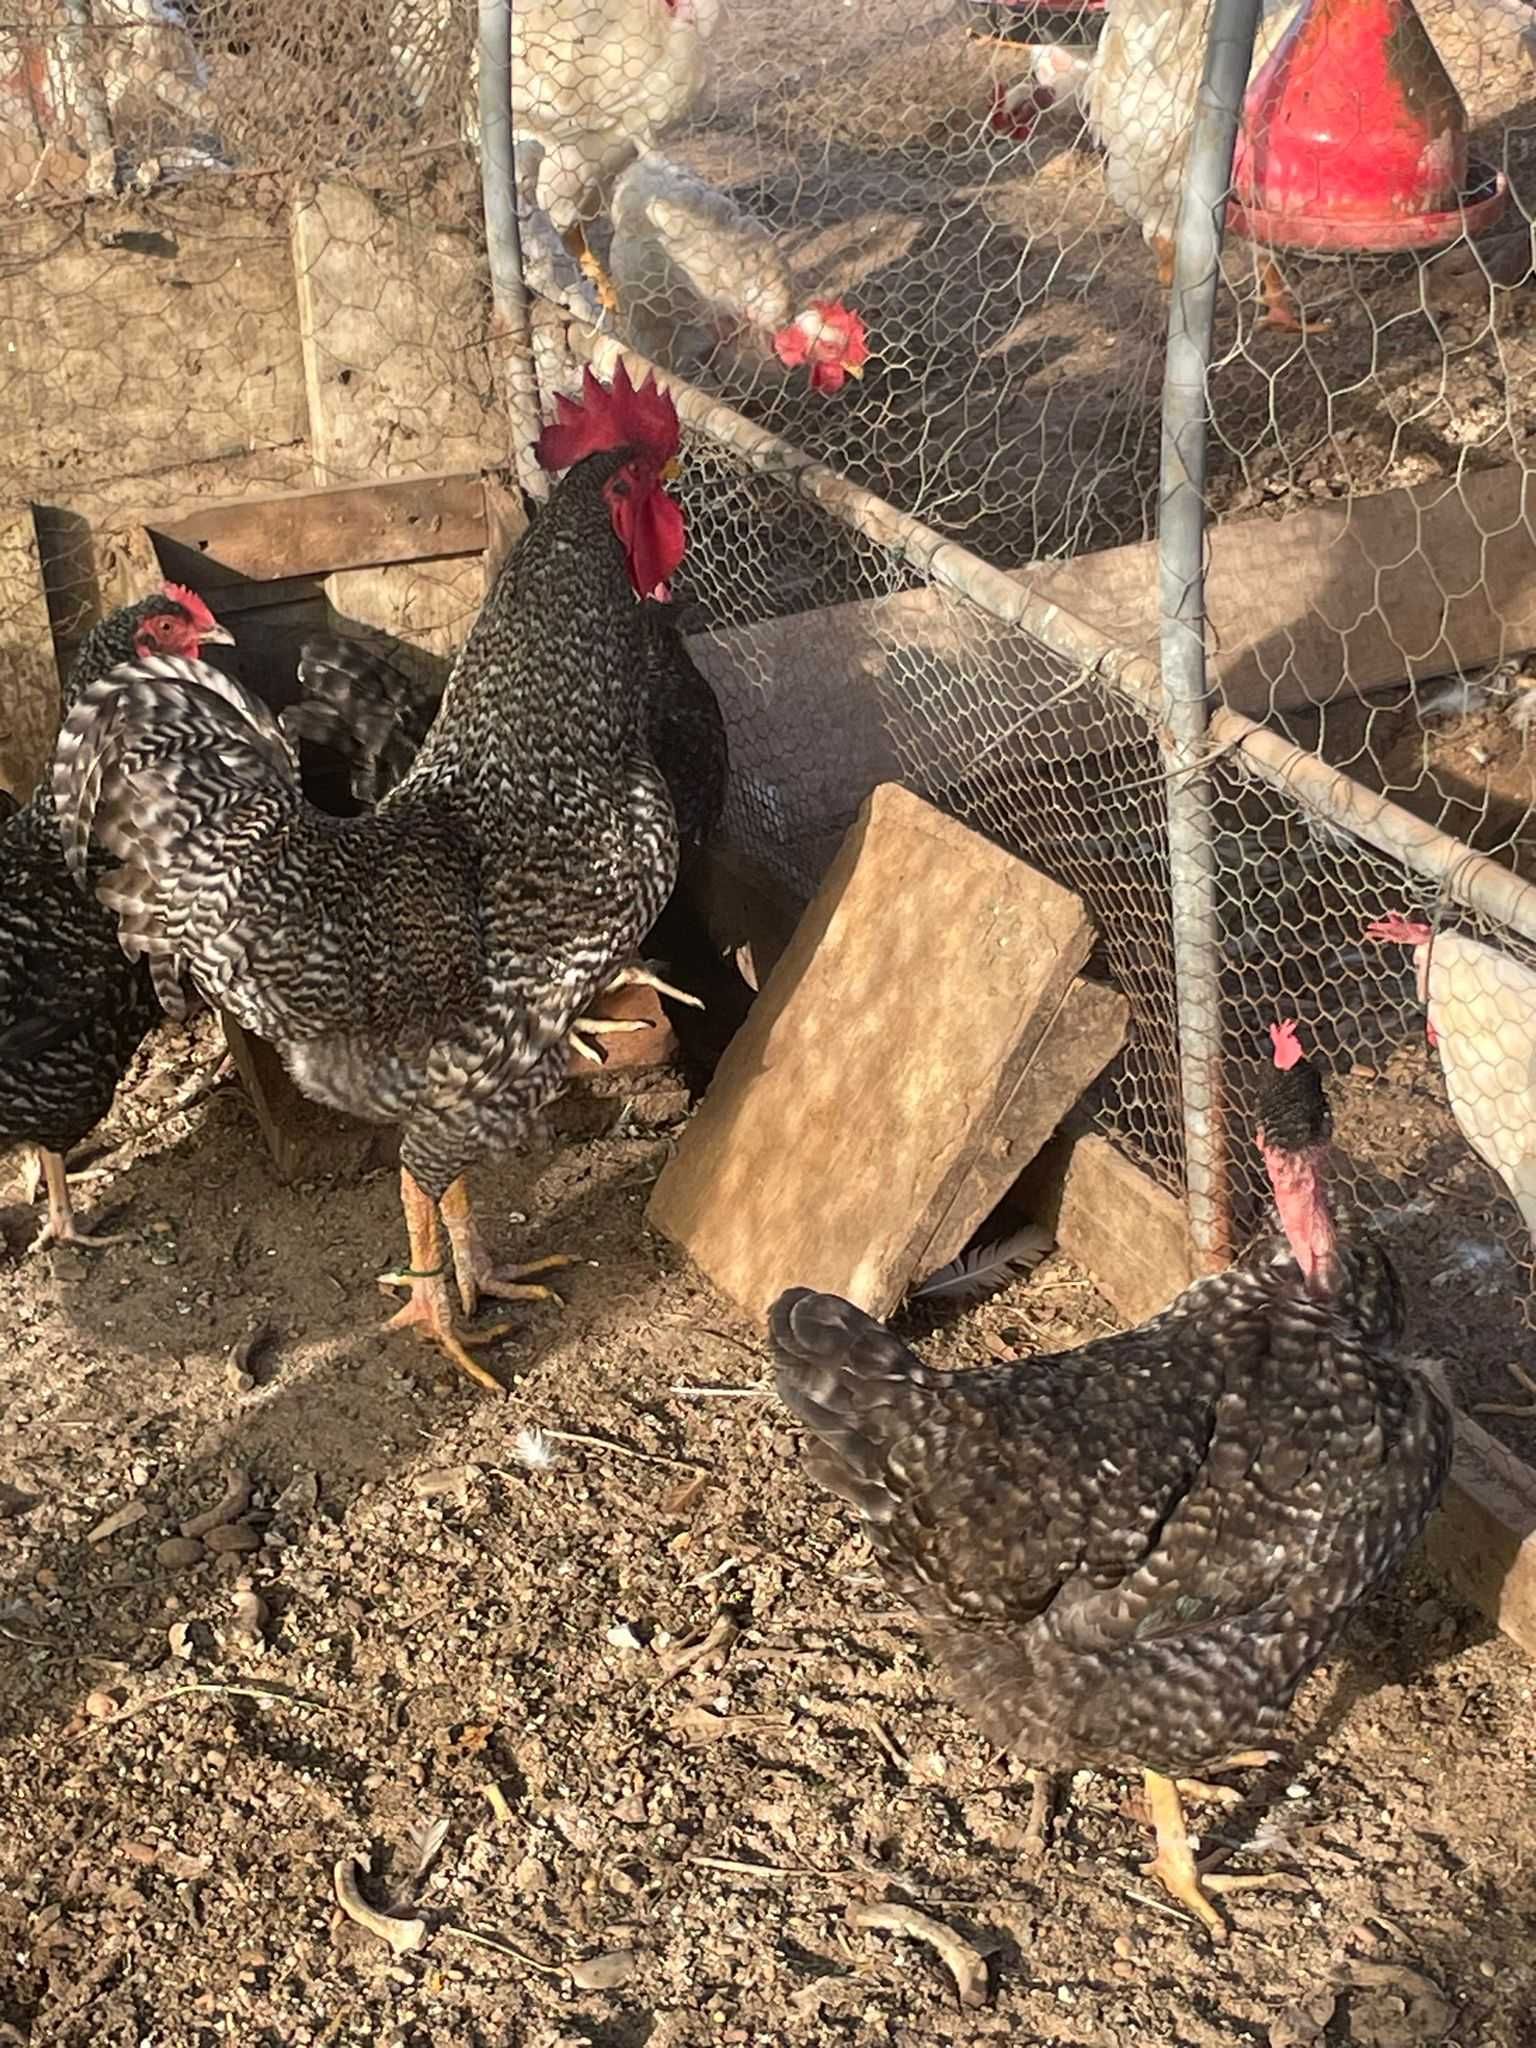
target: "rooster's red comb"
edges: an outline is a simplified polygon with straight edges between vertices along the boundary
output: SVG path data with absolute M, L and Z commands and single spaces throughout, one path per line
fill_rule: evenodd
M 676 455 L 681 439 L 673 398 L 650 376 L 638 387 L 634 386 L 622 361 L 616 368 L 611 387 L 603 385 L 589 368 L 585 371 L 580 401 L 559 393 L 556 398 L 557 419 L 543 429 L 534 447 L 540 466 L 552 473 L 563 471 L 592 453 L 629 446 L 645 449 L 662 467 Z
M 1305 1054 L 1297 1035 L 1298 1027 L 1296 1021 L 1292 1019 L 1280 1021 L 1270 1025 L 1269 1032 L 1273 1047 L 1274 1066 L 1282 1072 L 1291 1070 L 1304 1060 Z
M 195 629 L 205 632 L 215 628 L 217 624 L 215 617 L 204 600 L 187 586 L 168 581 L 163 584 L 163 594 L 168 600 L 182 609 Z

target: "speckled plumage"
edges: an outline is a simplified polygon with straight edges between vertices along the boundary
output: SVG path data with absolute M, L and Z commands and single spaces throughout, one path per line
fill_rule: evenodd
M 398 668 L 362 642 L 322 636 L 305 644 L 298 671 L 306 694 L 283 718 L 289 736 L 322 745 L 341 755 L 349 768 L 353 794 L 362 802 L 375 803 L 408 772 L 436 708 Z M 683 851 L 702 847 L 718 825 L 726 795 L 729 768 L 726 729 L 714 691 L 689 654 L 670 605 L 646 600 L 641 605 L 646 744 L 669 789 Z
M 1191 1776 L 1274 1737 L 1302 1679 L 1331 1647 L 1358 1601 L 1401 1559 L 1431 1511 L 1450 1464 L 1450 1413 L 1424 1379 L 1387 1355 L 1401 1324 L 1400 1295 L 1383 1251 L 1359 1237 L 1341 1248 L 1342 1278 L 1331 1301 L 1310 1292 L 1283 1238 L 1266 1238 L 1238 1268 L 1198 1282 L 1143 1328 L 1012 1366 L 955 1373 L 928 1369 L 882 1327 L 839 1298 L 791 1291 L 772 1310 L 780 1396 L 811 1431 L 810 1476 L 858 1509 L 891 1589 L 910 1603 L 957 1696 L 991 1741 L 1046 1769 L 1093 1765 Z
M 121 914 L 125 946 L 180 961 L 207 998 L 277 1046 L 304 1092 L 349 1114 L 402 1124 L 402 1166 L 435 1199 L 475 1160 L 512 1145 L 563 1079 L 569 1026 L 637 946 L 673 883 L 677 848 L 672 806 L 643 742 L 640 616 L 603 490 L 629 457 L 613 450 L 584 459 L 563 478 L 506 561 L 450 677 L 439 712 L 410 770 L 368 816 L 328 818 L 300 796 L 291 744 L 275 720 L 244 691 L 196 663 L 144 662 L 89 690 L 61 734 L 54 788 L 67 854 L 78 865 L 91 824 L 121 864 L 101 894 Z
M 126 957 L 119 943 L 116 918 L 91 895 L 83 895 L 68 875 L 60 845 L 49 782 L 46 776 L 28 801 L 0 823 L 0 1146 L 22 1141 L 62 1155 L 81 1141 L 108 1111 L 123 1072 L 160 1013 L 146 965 Z M 66 711 L 88 683 L 134 655 L 136 630 L 154 613 L 185 613 L 159 593 L 115 612 L 92 629 L 80 649 L 63 693 Z M 111 862 L 95 847 L 89 853 L 89 876 L 99 882 Z

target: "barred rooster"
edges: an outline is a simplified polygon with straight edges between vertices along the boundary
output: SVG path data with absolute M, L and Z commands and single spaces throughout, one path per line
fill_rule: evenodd
M 124 947 L 185 970 L 205 997 L 277 1047 L 298 1086 L 318 1101 L 354 1116 L 402 1125 L 401 1182 L 411 1262 L 385 1280 L 411 1289 L 390 1327 L 415 1327 L 481 1386 L 499 1385 L 466 1348 L 503 1332 L 459 1327 L 447 1290 L 443 1225 L 465 1317 L 482 1298 L 558 1300 L 530 1276 L 572 1262 L 563 1256 L 505 1271 L 494 1265 L 478 1232 L 463 1174 L 472 1163 L 512 1146 L 562 1084 L 570 1028 L 635 951 L 674 882 L 676 820 L 645 740 L 641 594 L 664 588 L 685 551 L 682 513 L 663 487 L 680 443 L 674 405 L 651 381 L 635 390 L 621 369 L 610 391 L 588 373 L 582 402 L 565 399 L 537 445 L 544 468 L 566 473 L 501 568 L 412 767 L 370 814 L 335 820 L 303 801 L 291 742 L 265 707 L 209 667 L 171 659 L 127 665 L 86 691 L 61 733 L 53 785 L 67 861 L 84 886 L 86 841 L 92 828 L 120 864 L 97 892 L 121 916 Z
M 321 746 L 344 762 L 354 799 L 373 806 L 409 771 L 436 708 L 401 671 L 370 646 L 352 639 L 321 637 L 305 643 L 299 666 L 302 698 L 283 715 L 284 730 L 294 739 Z M 648 748 L 667 785 L 677 823 L 681 860 L 678 878 L 685 879 L 689 858 L 702 850 L 720 821 L 727 791 L 729 760 L 726 728 L 714 691 L 689 654 L 669 604 L 649 600 L 641 605 L 646 736 Z M 570 1038 L 571 1049 L 595 1063 L 599 1057 L 586 1038 L 652 1028 L 645 1021 L 597 1016 L 579 1018 Z M 661 980 L 647 968 L 631 964 L 621 969 L 609 988 L 643 983 L 676 1000 L 698 1008 L 698 998 Z
M 1389 1348 L 1401 1332 L 1401 1296 L 1384 1250 L 1367 1236 L 1339 1234 L 1325 1188 L 1327 1100 L 1290 1024 L 1272 1026 L 1274 1061 L 1262 1088 L 1260 1142 L 1280 1225 L 1229 1272 L 1198 1281 L 1145 1327 L 1012 1367 L 953 1373 L 926 1368 L 879 1324 L 835 1296 L 788 1291 L 770 1314 L 780 1396 L 811 1432 L 808 1473 L 857 1510 L 892 1589 L 912 1605 L 960 1700 L 990 1740 L 1050 1770 L 1086 1765 L 1143 1772 L 1158 1854 L 1148 1870 L 1220 1940 L 1226 1930 L 1208 1894 L 1267 1881 L 1200 1873 L 1185 1830 L 1179 1790 L 1233 1800 L 1231 1788 L 1190 1785 L 1184 1777 L 1262 1763 L 1301 1682 L 1334 1644 L 1356 1606 L 1397 1565 L 1430 1514 L 1450 1466 L 1451 1413 L 1423 1377 L 1394 1363 Z
M 47 778 L 28 801 L 0 823 L 0 1146 L 23 1142 L 37 1149 L 39 1176 L 47 1191 L 48 1217 L 33 1247 L 58 1241 L 98 1247 L 120 1241 L 110 1233 L 88 1235 L 74 1214 L 63 1159 L 107 1112 L 128 1064 L 160 1013 L 145 963 L 125 957 L 112 914 L 72 885 L 60 848 Z M 232 636 L 193 592 L 168 582 L 161 591 L 100 621 L 82 643 L 64 690 L 66 713 L 88 685 L 122 661 L 164 654 L 197 658 L 204 643 L 231 644 Z M 86 866 L 93 885 L 101 880 L 109 863 L 93 849 Z

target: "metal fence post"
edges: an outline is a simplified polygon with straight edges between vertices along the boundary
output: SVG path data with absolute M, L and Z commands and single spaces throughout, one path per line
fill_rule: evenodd
M 488 264 L 492 294 L 492 352 L 509 417 L 515 473 L 523 490 L 537 499 L 547 495 L 547 483 L 532 451 L 541 426 L 527 289 L 525 285 L 516 198 L 511 107 L 511 0 L 478 0 L 478 90 L 482 186 Z
M 1222 1078 L 1220 942 L 1213 835 L 1213 789 L 1206 767 L 1210 696 L 1206 666 L 1204 572 L 1209 367 L 1231 167 L 1261 0 L 1214 0 L 1178 215 L 1162 410 L 1159 528 L 1160 639 L 1167 741 L 1165 756 L 1172 922 L 1188 1217 L 1196 1261 L 1214 1267 L 1227 1263 L 1231 1254 L 1229 1175 Z

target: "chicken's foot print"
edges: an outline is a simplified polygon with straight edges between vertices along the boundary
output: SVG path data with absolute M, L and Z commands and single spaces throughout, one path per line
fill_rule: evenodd
M 563 1306 L 563 1299 L 553 1288 L 529 1283 L 534 1275 L 559 1270 L 580 1263 L 574 1255 L 556 1253 L 514 1268 L 498 1269 L 488 1251 L 474 1219 L 466 1179 L 462 1176 L 444 1193 L 441 1208 L 450 1243 L 460 1301 L 465 1314 L 474 1314 L 482 1294 L 513 1301 L 544 1301 Z
M 84 1249 L 98 1249 L 129 1241 L 130 1233 L 90 1232 L 80 1224 L 74 1213 L 64 1161 L 60 1155 L 39 1148 L 36 1157 L 48 1198 L 49 1215 L 29 1249 L 35 1252 L 52 1243 L 75 1245 Z

